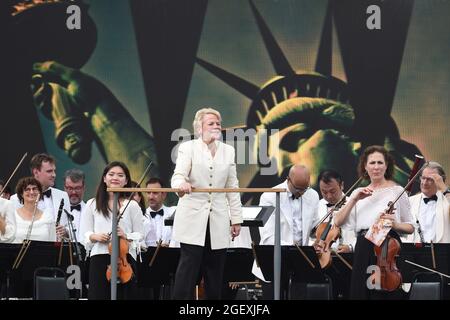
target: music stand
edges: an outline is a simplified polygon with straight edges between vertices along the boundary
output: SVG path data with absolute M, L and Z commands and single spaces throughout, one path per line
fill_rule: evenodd
M 178 264 L 180 252 L 179 248 L 160 247 L 151 267 L 149 264 L 156 250 L 156 247 L 148 247 L 147 251 L 141 254 L 142 262 L 138 264 L 138 285 L 141 287 L 147 287 L 147 288 L 164 285 L 170 285 L 173 281 Z
M 292 282 L 313 283 L 322 283 L 327 281 L 323 271 L 320 266 L 317 255 L 314 248 L 311 246 L 283 246 L 282 248 L 285 252 L 285 262 L 287 266 L 290 277 Z M 305 253 L 306 257 L 302 255 Z
M 255 277 L 252 272 L 252 267 L 254 259 L 253 254 L 251 249 L 243 248 L 228 248 L 227 252 L 223 278 L 225 283 L 228 285 L 229 282 L 251 282 L 255 280 Z
M 345 300 L 349 298 L 349 294 L 351 279 L 351 275 L 352 271 L 339 257 L 332 253 L 332 263 L 330 267 L 324 270 L 324 272 L 327 276 L 331 278 L 333 285 L 333 294 L 335 299 L 340 300 Z M 352 266 L 353 264 L 353 253 L 340 253 L 339 255 Z
M 48 242 L 36 241 L 32 240 L 30 246 L 19 267 L 17 270 L 11 270 L 12 264 L 14 262 L 9 261 L 12 253 L 13 260 L 17 255 L 22 244 L 2 244 L 2 260 L 3 258 L 3 251 L 9 251 L 6 254 L 6 259 L 9 264 L 7 267 L 6 272 L 10 274 L 10 283 L 13 287 L 13 291 L 17 297 L 33 297 L 33 292 L 32 288 L 33 284 L 34 271 L 40 267 L 49 267 L 56 266 L 56 262 L 58 257 L 56 248 L 54 242 Z M 11 285 L 7 290 L 8 298 L 10 295 L 11 289 Z
M 425 271 L 425 270 L 405 262 L 405 259 L 428 268 L 433 269 L 433 258 L 430 244 L 423 244 L 421 248 L 412 243 L 402 243 L 399 259 L 397 261 L 397 266 L 402 274 L 403 282 L 410 283 L 417 273 Z M 450 270 L 449 266 L 450 260 L 450 244 L 439 243 L 437 244 L 433 244 L 436 264 L 436 270 L 445 274 L 450 274 Z

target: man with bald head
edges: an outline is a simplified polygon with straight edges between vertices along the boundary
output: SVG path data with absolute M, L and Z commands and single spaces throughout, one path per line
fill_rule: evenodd
M 273 188 L 285 188 L 288 192 L 280 194 L 280 203 L 281 241 L 281 245 L 308 245 L 310 232 L 312 228 L 318 220 L 318 211 L 319 197 L 318 193 L 309 186 L 310 182 L 310 174 L 308 169 L 303 165 L 297 165 L 291 166 L 286 181 Z M 263 228 L 260 228 L 261 238 L 260 244 L 265 245 L 274 245 L 274 237 L 275 213 L 273 213 Z M 276 206 L 276 193 L 263 193 L 260 199 L 259 206 Z
M 273 188 L 283 188 L 288 191 L 280 194 L 280 227 L 281 245 L 291 246 L 295 244 L 302 246 L 306 246 L 309 242 L 311 229 L 318 221 L 318 213 L 319 195 L 314 189 L 310 188 L 310 171 L 303 165 L 295 165 L 290 168 L 286 181 Z M 275 211 L 269 218 L 264 227 L 260 228 L 260 234 L 261 236 L 260 245 L 274 245 L 275 215 Z M 254 264 L 252 272 L 259 278 L 264 281 L 263 286 L 263 299 L 273 299 L 273 290 L 271 284 L 267 283 L 261 270 Z M 276 206 L 276 193 L 271 192 L 262 194 L 259 204 L 261 206 Z M 282 284 L 282 290 L 285 294 L 286 286 Z

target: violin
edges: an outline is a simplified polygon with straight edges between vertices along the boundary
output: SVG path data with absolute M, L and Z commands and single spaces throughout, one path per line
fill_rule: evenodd
M 346 198 L 349 193 L 361 182 L 362 178 L 361 176 L 347 191 L 339 201 L 330 210 L 312 230 L 311 232 L 315 234 L 316 240 L 313 246 L 315 247 L 320 264 L 322 269 L 325 269 L 331 266 L 332 261 L 331 252 L 331 247 L 334 242 L 338 240 L 341 235 L 341 229 L 332 223 L 332 216 L 333 212 L 339 210 L 346 202 Z M 329 218 L 328 222 L 324 221 Z
M 117 277 L 122 284 L 126 283 L 131 280 L 133 274 L 133 270 L 127 259 L 127 255 L 129 251 L 129 245 L 127 240 L 119 236 L 119 256 L 117 264 L 118 268 L 118 273 Z M 127 204 L 126 204 L 124 209 L 121 211 L 117 217 L 117 226 L 120 220 L 123 216 L 135 192 L 131 192 L 129 195 Z M 138 188 L 142 182 L 153 164 L 151 160 L 137 184 Z M 108 265 L 106 273 L 106 277 L 109 282 L 111 279 L 112 273 L 112 269 L 111 265 Z M 112 241 L 110 241 L 108 246 L 109 254 L 112 255 Z M 112 232 L 109 235 L 111 236 Z
M 388 235 L 387 235 L 381 246 L 374 246 L 375 254 L 377 258 L 377 265 L 380 271 L 380 289 L 391 292 L 399 288 L 402 283 L 402 276 L 396 265 L 396 258 L 399 254 L 401 247 L 400 242 L 396 239 Z M 393 214 L 393 207 L 390 201 L 388 210 L 384 213 L 389 214 Z
M 316 240 L 315 247 L 319 250 L 317 253 L 321 268 L 325 269 L 330 267 L 332 262 L 331 251 L 331 247 L 334 242 L 338 240 L 341 234 L 341 229 L 332 223 L 332 218 L 331 215 L 328 222 L 323 222 L 317 226 L 316 231 Z
M 122 284 L 126 283 L 132 279 L 133 273 L 132 266 L 128 263 L 127 256 L 129 249 L 129 245 L 127 240 L 120 237 L 119 240 L 119 256 L 117 265 L 118 269 L 118 278 Z M 112 270 L 111 265 L 108 266 L 106 273 L 107 280 L 109 281 L 111 280 Z M 110 242 L 108 248 L 110 254 L 112 254 L 112 242 Z
M 402 283 L 402 276 L 396 265 L 396 258 L 399 254 L 401 246 L 399 241 L 388 234 L 380 246 L 374 246 L 375 254 L 377 258 L 377 265 L 380 271 L 380 286 L 382 290 L 391 292 L 399 288 Z M 388 204 L 388 208 L 385 210 L 385 214 L 393 214 L 395 209 L 394 205 L 400 198 L 404 192 L 410 192 L 412 184 L 416 178 L 425 167 L 425 164 L 419 171 L 419 164 L 424 158 L 416 155 L 416 160 L 407 183 L 403 190 L 393 202 L 391 200 Z

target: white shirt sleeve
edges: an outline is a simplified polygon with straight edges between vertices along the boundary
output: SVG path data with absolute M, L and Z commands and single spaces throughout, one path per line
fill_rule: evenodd
M 5 232 L 3 235 L 0 231 L 0 242 L 11 242 L 14 238 L 16 230 L 15 209 L 15 205 L 11 201 L 5 200 L 0 200 L 4 203 L 2 203 L 2 208 L 0 212 L 0 215 L 5 218 L 5 222 L 6 224 L 5 228 Z
M 191 153 L 188 149 L 191 142 L 185 142 L 178 145 L 178 150 L 176 164 L 173 175 L 171 181 L 171 188 L 178 188 L 183 183 L 188 181 L 189 174 L 192 167 L 192 160 Z M 193 147 L 192 145 L 189 147 Z
M 95 200 L 93 199 L 87 201 L 86 205 L 84 207 L 80 220 L 80 233 L 79 233 L 81 237 L 80 241 L 87 251 L 91 250 L 94 244 L 90 239 L 90 237 L 94 232 L 94 220 Z

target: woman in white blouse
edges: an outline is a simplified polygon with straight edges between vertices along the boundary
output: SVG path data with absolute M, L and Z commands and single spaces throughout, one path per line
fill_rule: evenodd
M 355 189 L 347 202 L 335 215 L 335 222 L 337 226 L 343 225 L 344 228 L 355 231 L 358 236 L 354 252 L 350 294 L 350 299 L 387 298 L 396 298 L 401 296 L 401 291 L 395 291 L 391 294 L 369 289 L 367 285 L 368 272 L 367 267 L 376 264 L 376 260 L 373 243 L 366 239 L 365 235 L 368 229 L 381 218 L 392 220 L 392 228 L 389 235 L 400 241 L 398 233 L 404 233 L 409 234 L 414 232 L 413 219 L 410 210 L 409 200 L 405 192 L 394 206 L 394 214 L 384 214 L 390 201 L 394 201 L 404 189 L 392 180 L 394 169 L 394 159 L 383 146 L 369 146 L 364 151 L 359 161 L 358 170 L 359 175 L 370 178 L 368 187 Z
M 110 299 L 110 284 L 106 277 L 107 268 L 110 263 L 110 256 L 108 248 L 112 226 L 112 221 L 113 193 L 107 192 L 107 188 L 118 187 L 131 187 L 131 179 L 129 170 L 124 163 L 115 161 L 107 165 L 103 172 L 100 182 L 97 189 L 96 197 L 87 201 L 81 220 L 81 229 L 82 241 L 87 251 L 90 251 L 89 282 L 89 288 L 88 299 Z M 140 242 L 142 238 L 142 212 L 137 202 L 132 199 L 128 205 L 126 194 L 119 195 L 119 208 L 120 212 L 125 211 L 119 222 L 117 232 L 119 237 L 128 241 L 129 247 L 127 259 L 135 272 L 136 268 L 136 260 Z M 124 284 L 119 284 L 118 289 L 118 297 L 126 299 L 131 299 L 135 298 L 137 280 L 134 275 L 131 280 Z
M 16 231 L 13 243 L 21 243 L 26 239 L 29 232 L 30 232 L 29 240 L 48 241 L 56 241 L 56 228 L 53 215 L 49 210 L 42 211 L 35 206 L 42 193 L 42 187 L 38 180 L 32 177 L 26 177 L 21 179 L 20 179 L 16 187 L 16 193 L 20 202 L 23 203 L 23 207 L 16 209 L 15 213 Z

